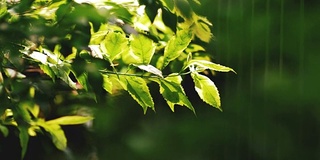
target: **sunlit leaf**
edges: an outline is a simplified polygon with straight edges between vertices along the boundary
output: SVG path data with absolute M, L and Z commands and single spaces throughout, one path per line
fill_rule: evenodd
M 198 73 L 194 72 L 196 73 L 192 73 L 191 75 L 195 84 L 195 89 L 202 100 L 210 105 L 219 109 L 219 110 L 223 110 L 221 108 L 221 105 L 219 93 L 217 88 L 213 82 L 207 77 Z
M 121 85 L 122 85 L 124 89 L 128 91 L 135 101 L 136 100 L 139 104 L 141 106 L 146 114 L 147 109 L 150 108 L 154 110 L 154 103 L 152 98 L 148 87 L 144 79 L 143 79 L 139 77 L 134 77 L 130 76 L 124 77 L 126 76 L 120 76 Z
M 218 64 L 208 61 L 204 60 L 190 60 L 184 69 L 188 68 L 188 67 L 193 65 L 197 67 L 201 70 L 208 69 L 221 72 L 227 72 L 231 71 L 235 73 L 235 71 L 231 68 Z
M 47 121 L 46 123 L 50 125 L 52 124 L 67 125 L 73 125 L 82 124 L 87 122 L 93 119 L 93 117 L 88 116 L 84 117 L 86 116 L 66 116 L 62 117 L 55 119 Z
M 197 16 L 199 17 L 196 19 L 200 19 L 195 21 L 195 25 L 192 27 L 196 36 L 201 40 L 208 43 L 212 38 L 213 37 L 210 27 L 212 25 L 206 18 L 202 17 Z
M 176 0 L 160 0 L 164 6 L 170 10 L 172 13 L 174 9 L 174 3 L 175 5 L 174 1 Z
M 56 76 L 68 84 L 71 88 L 76 89 L 77 87 L 76 88 L 76 84 L 69 76 L 69 75 L 71 71 L 70 64 L 64 63 L 63 64 L 51 65 L 50 66 L 50 67 Z
M 136 63 L 145 64 L 149 64 L 153 55 L 155 51 L 156 46 L 155 45 L 152 40 L 148 38 L 143 35 L 135 35 L 131 34 L 131 37 L 130 46 L 133 53 L 133 54 L 139 58 L 139 62 Z
M 100 45 L 90 45 L 88 46 L 90 49 L 90 54 L 91 56 L 96 58 L 103 59 L 103 54 L 100 48 Z
M 93 33 L 91 37 L 90 44 L 96 45 L 100 44 L 100 43 L 104 38 L 105 40 L 106 35 L 108 34 L 108 30 L 103 30 L 99 31 L 95 33 Z
M 112 94 L 112 88 L 113 90 L 112 86 L 113 88 L 112 82 L 108 75 L 104 74 L 102 74 L 103 78 L 103 88 L 108 92 L 111 94 Z
M 14 78 L 25 78 L 27 77 L 23 74 L 13 69 L 9 68 L 5 68 L 4 70 L 7 76 L 7 77 Z
M 42 71 L 46 74 L 54 81 L 55 81 L 55 76 L 56 78 L 55 74 L 51 68 L 52 67 L 47 66 L 49 65 L 44 64 L 40 64 L 39 66 Z
M 52 125 L 46 125 L 45 130 L 51 134 L 52 141 L 57 148 L 61 150 L 65 150 L 65 149 L 67 146 L 67 140 L 65 135 L 64 132 L 60 126 L 61 125 L 50 124 Z
M 185 51 L 188 53 L 201 52 L 205 51 L 205 50 L 201 45 L 195 44 L 190 44 L 188 47 L 188 49 L 187 47 Z
M 128 40 L 126 38 L 124 34 L 117 32 L 109 32 L 106 36 L 105 40 L 102 42 L 101 46 L 102 51 L 106 52 L 107 55 L 110 60 L 112 61 L 120 54 L 121 54 L 124 49 L 125 48 L 126 48 L 128 44 Z
M 199 5 L 201 5 L 201 2 L 198 0 L 192 0 L 193 2 Z
M 172 111 L 174 111 L 174 105 L 177 104 L 183 106 L 185 106 L 191 110 L 195 113 L 195 111 L 191 103 L 185 93 L 180 83 L 181 83 L 180 78 L 177 78 L 175 77 L 180 77 L 178 76 L 174 76 L 175 78 L 171 77 L 168 77 L 164 79 L 160 79 L 160 81 L 158 82 L 160 86 L 160 92 L 166 101 Z
M 163 78 L 162 72 L 158 69 L 155 67 L 151 65 L 133 65 L 135 66 L 142 70 L 143 70 L 156 75 Z
M 54 145 L 60 150 L 64 150 L 67 146 L 67 140 L 64 132 L 59 124 L 55 123 L 49 123 L 49 124 L 42 119 L 37 119 L 39 120 L 35 123 L 39 126 L 40 126 L 51 135 L 51 138 Z
M 171 61 L 175 59 L 180 56 L 180 55 L 187 47 L 191 41 L 192 39 L 192 32 L 189 30 L 185 30 L 187 29 L 178 31 L 177 35 L 172 37 L 165 48 L 164 53 L 164 62 L 163 67 L 164 67 Z
M 39 113 L 40 113 L 40 109 L 39 105 L 35 104 L 33 104 L 31 103 L 28 107 L 28 109 L 33 116 L 34 117 L 38 117 Z
M 3 18 L 1 17 L 7 13 L 7 7 L 6 0 L 1 0 L 0 3 L 0 18 Z

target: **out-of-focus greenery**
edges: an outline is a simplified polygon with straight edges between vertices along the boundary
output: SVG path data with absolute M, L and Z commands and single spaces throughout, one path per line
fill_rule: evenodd
M 216 60 L 233 68 L 237 71 L 238 75 L 226 75 L 218 74 L 212 78 L 220 89 L 224 111 L 221 113 L 208 107 L 196 106 L 197 113 L 196 117 L 182 108 L 171 114 L 165 107 L 160 105 L 156 113 L 150 113 L 145 116 L 133 109 L 132 102 L 122 100 L 126 97 L 116 97 L 103 109 L 99 110 L 99 123 L 94 124 L 94 130 L 99 131 L 95 136 L 94 140 L 98 154 L 106 159 L 150 159 L 227 160 L 268 160 L 272 159 L 276 160 L 289 159 L 293 160 L 308 159 L 320 159 L 319 129 L 320 121 L 319 115 L 320 109 L 319 87 L 320 77 L 319 73 L 320 67 L 319 62 L 320 58 L 319 35 L 318 31 L 320 24 L 319 2 L 315 1 L 297 0 L 288 1 L 284 0 L 201 0 L 202 7 L 196 8 L 200 13 L 208 15 L 213 24 L 215 39 L 208 47 Z M 187 88 L 190 81 L 184 81 Z M 194 97 L 194 103 L 200 100 Z

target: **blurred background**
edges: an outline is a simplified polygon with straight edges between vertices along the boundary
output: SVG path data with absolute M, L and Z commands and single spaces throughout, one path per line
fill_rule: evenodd
M 233 68 L 238 73 L 217 73 L 212 79 L 220 90 L 223 112 L 206 105 L 201 101 L 193 90 L 192 82 L 188 76 L 184 83 L 185 90 L 191 98 L 197 112 L 196 116 L 185 107 L 176 107 L 176 112 L 172 113 L 157 91 L 156 86 L 153 92 L 156 103 L 156 113 L 150 111 L 145 115 L 140 107 L 126 94 L 111 97 L 105 106 L 99 106 L 96 111 L 97 117 L 93 125 L 94 132 L 85 133 L 90 135 L 87 141 L 91 143 L 93 160 L 96 155 L 100 159 L 111 159 L 168 160 L 172 159 L 191 160 L 283 160 L 320 159 L 320 84 L 320 64 L 320 18 L 319 1 L 303 0 L 201 0 L 202 6 L 193 8 L 201 15 L 207 15 L 209 20 L 214 23 L 213 32 L 216 38 L 206 46 L 216 62 Z M 74 148 L 84 142 L 72 133 L 67 131 L 71 141 L 76 142 Z M 80 154 L 82 149 L 78 149 Z

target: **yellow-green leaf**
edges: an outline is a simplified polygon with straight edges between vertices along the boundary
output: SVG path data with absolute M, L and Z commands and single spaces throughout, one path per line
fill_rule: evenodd
M 164 50 L 164 61 L 163 68 L 171 61 L 175 59 L 180 56 L 180 55 L 187 47 L 191 41 L 193 35 L 191 31 L 187 29 L 185 29 L 177 32 L 177 35 L 172 37 L 169 41 L 167 45 Z
M 190 60 L 184 69 L 185 69 L 191 66 L 195 66 L 198 68 L 196 69 L 203 70 L 208 69 L 221 72 L 227 72 L 231 71 L 235 73 L 236 73 L 233 69 L 222 65 L 218 64 L 205 60 Z
M 64 150 L 67 146 L 67 140 L 65 134 L 60 125 L 56 124 L 47 124 L 49 125 L 45 125 L 44 129 L 51 134 L 52 141 L 56 147 L 60 150 Z
M 37 125 L 40 126 L 51 135 L 51 138 L 54 145 L 60 150 L 64 150 L 67 146 L 67 140 L 64 132 L 59 124 L 54 122 L 55 123 L 48 123 L 49 121 L 46 122 L 42 119 L 38 119 L 36 122 Z
M 195 113 L 195 111 L 190 101 L 189 101 L 187 96 L 186 96 L 184 91 L 179 81 L 179 80 L 179 78 L 173 79 L 172 77 L 168 77 L 164 79 L 160 79 L 160 81 L 158 82 L 160 86 L 160 92 L 166 101 L 172 111 L 174 112 L 174 105 L 177 104 L 183 106 L 185 106 L 191 110 Z M 178 80 L 178 81 L 172 81 L 174 80 Z
M 195 84 L 195 89 L 202 100 L 208 104 L 212 106 L 217 108 L 222 111 L 221 106 L 220 98 L 218 90 L 214 83 L 207 77 L 198 73 L 195 72 L 191 74 L 191 75 Z
M 150 108 L 154 110 L 154 103 L 148 87 L 145 81 L 145 80 L 140 77 L 133 77 L 129 76 L 125 77 L 126 76 L 120 76 L 121 85 L 122 85 L 124 89 L 128 91 L 131 96 L 132 96 L 134 100 L 136 100 L 143 109 L 145 114 L 147 110 L 147 108 Z
M 0 3 L 0 18 L 7 13 L 7 7 L 6 0 L 1 0 Z
M 210 27 L 211 26 L 213 25 L 204 17 L 202 17 L 195 15 L 194 14 L 195 19 L 195 23 L 192 28 L 193 29 L 196 36 L 201 40 L 208 43 L 212 38 L 213 37 Z
M 158 69 L 155 67 L 151 65 L 133 65 L 135 66 L 142 70 L 143 70 L 156 75 L 162 78 L 163 78 L 162 72 Z
M 82 124 L 87 122 L 93 119 L 93 117 L 87 116 L 63 116 L 65 117 L 61 117 L 56 119 L 50 120 L 45 123 L 50 124 L 68 125 L 73 125 Z
M 113 88 L 112 82 L 109 77 L 108 75 L 104 74 L 102 74 L 103 80 L 103 88 L 108 92 L 111 94 L 112 94 L 112 86 Z
M 139 58 L 138 64 L 149 64 L 153 55 L 155 51 L 156 47 L 152 40 L 148 38 L 145 36 L 141 35 L 137 35 L 131 34 L 131 38 L 130 45 L 132 52 L 135 56 Z
M 119 32 L 109 32 L 106 36 L 105 40 L 101 43 L 101 48 L 104 53 L 105 51 L 107 55 L 110 60 L 113 61 L 118 55 L 122 53 L 122 51 L 126 48 L 128 44 L 128 40 L 126 39 L 125 35 Z
M 50 67 L 46 64 L 39 64 L 40 69 L 46 74 L 54 81 L 55 81 L 55 74 L 51 68 L 52 67 Z
M 172 13 L 174 9 L 174 3 L 175 5 L 174 0 L 159 0 L 162 2 L 163 6 L 164 6 L 170 10 Z

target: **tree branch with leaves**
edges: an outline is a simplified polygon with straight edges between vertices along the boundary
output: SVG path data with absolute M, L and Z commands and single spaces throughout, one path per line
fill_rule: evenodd
M 0 111 L 1 115 L 0 131 L 6 137 L 9 133 L 7 126 L 13 126 L 18 129 L 23 158 L 27 150 L 29 137 L 47 133 L 56 147 L 63 151 L 67 145 L 67 140 L 60 125 L 69 125 L 82 124 L 92 120 L 94 115 L 82 115 L 72 114 L 59 117 L 50 117 L 50 112 L 45 111 L 45 106 L 59 105 L 59 95 L 64 94 L 74 97 L 84 96 L 99 103 L 105 99 L 105 93 L 114 94 L 114 90 L 126 90 L 142 108 L 145 114 L 148 109 L 155 110 L 154 102 L 148 86 L 149 82 L 159 84 L 159 91 L 173 112 L 176 105 L 185 106 L 194 112 L 194 108 L 187 96 L 181 84 L 185 75 L 191 75 L 195 89 L 201 99 L 206 103 L 221 110 L 221 104 L 219 94 L 216 86 L 203 71 L 220 72 L 234 72 L 231 68 L 213 63 L 210 55 L 201 44 L 212 39 L 211 24 L 206 18 L 198 15 L 192 9 L 191 4 L 201 5 L 198 0 L 158 0 L 120 1 L 104 0 L 96 1 L 64 0 L 60 1 L 50 0 L 33 0 L 9 1 L 1 0 L 0 19 L 0 59 L 1 63 L 0 72 Z

